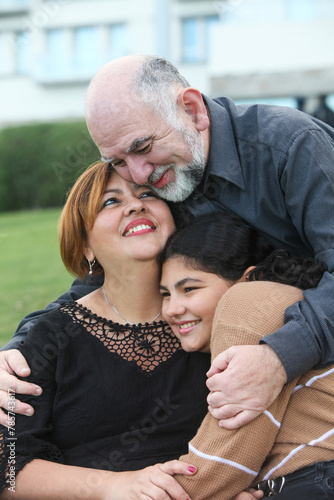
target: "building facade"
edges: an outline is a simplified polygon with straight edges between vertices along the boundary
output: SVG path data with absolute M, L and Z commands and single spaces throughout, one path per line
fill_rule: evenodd
M 273 100 L 294 105 L 297 98 L 306 98 L 309 105 L 321 95 L 334 95 L 334 0 L 72 0 L 0 0 L 0 126 L 37 122 L 83 118 L 85 93 L 90 80 L 99 68 L 111 59 L 127 54 L 158 54 L 170 59 L 192 84 L 210 96 L 224 95 L 243 100 Z

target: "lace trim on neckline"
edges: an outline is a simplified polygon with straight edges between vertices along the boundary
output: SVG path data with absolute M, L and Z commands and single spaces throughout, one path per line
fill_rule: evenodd
M 150 323 L 147 323 L 149 322 L 136 324 L 126 323 L 125 325 L 103 317 L 103 316 L 98 315 L 85 306 L 77 302 L 72 302 L 65 305 L 68 306 L 73 306 L 73 309 L 76 308 L 83 311 L 87 316 L 95 319 L 104 323 L 111 325 L 118 325 L 124 327 L 131 328 L 132 326 L 135 327 L 140 327 L 148 325 L 153 325 L 159 323 L 167 323 L 163 320 L 154 321 Z M 60 310 L 61 309 L 66 306 L 61 306 Z
M 70 316 L 73 322 L 84 327 L 86 331 L 97 338 L 111 352 L 119 356 L 124 360 L 135 364 L 140 371 L 149 374 L 167 361 L 178 351 L 182 349 L 179 341 L 174 335 L 168 324 L 162 320 L 149 323 L 134 325 L 117 323 L 97 315 L 84 306 L 75 302 L 61 306 L 60 310 Z

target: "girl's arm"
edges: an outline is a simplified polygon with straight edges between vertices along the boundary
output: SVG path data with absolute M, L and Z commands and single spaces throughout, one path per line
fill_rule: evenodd
M 189 445 L 189 453 L 179 459 L 193 463 L 198 469 L 197 475 L 190 478 L 177 476 L 177 480 L 191 496 L 195 495 L 196 499 L 227 500 L 248 487 L 257 476 L 262 464 L 269 453 L 274 442 L 287 405 L 295 385 L 293 381 L 283 389 L 279 396 L 268 410 L 240 429 L 232 430 L 220 428 L 216 419 L 208 413 L 199 430 Z M 224 295 L 217 309 L 213 326 L 211 345 L 212 357 L 232 346 L 257 344 L 265 331 L 267 334 L 275 331 L 283 324 L 285 308 L 301 298 L 301 291 L 295 288 L 266 282 L 236 284 Z

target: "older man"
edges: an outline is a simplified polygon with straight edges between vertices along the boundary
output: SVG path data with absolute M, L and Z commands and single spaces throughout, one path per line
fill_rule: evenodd
M 261 345 L 233 347 L 213 361 L 208 382 L 210 411 L 226 428 L 236 428 L 248 422 L 269 406 L 286 382 L 315 366 L 324 366 L 334 361 L 334 130 L 318 120 L 292 109 L 259 105 L 237 106 L 228 98 L 209 99 L 188 84 L 173 66 L 163 59 L 147 56 L 131 56 L 118 59 L 106 65 L 93 79 L 87 94 L 86 117 L 88 128 L 101 153 L 103 161 L 111 163 L 124 179 L 151 186 L 161 197 L 170 201 L 176 216 L 183 221 L 193 216 L 214 211 L 233 211 L 262 231 L 276 248 L 284 248 L 294 253 L 314 256 L 325 264 L 327 270 L 317 289 L 305 291 L 303 300 L 287 309 L 284 328 L 262 339 Z M 4 368 L 0 380 L 0 386 L 6 388 L 10 382 L 20 393 L 37 389 L 16 380 L 6 372 L 23 374 L 19 368 L 28 368 L 15 351 L 2 352 L 0 362 Z M 76 289 L 79 295 L 92 290 L 84 286 Z M 18 403 L 17 411 L 32 410 Z M 7 347 L 15 347 L 15 336 Z M 31 316 L 21 332 L 32 323 Z M 68 300 L 66 293 L 61 300 Z

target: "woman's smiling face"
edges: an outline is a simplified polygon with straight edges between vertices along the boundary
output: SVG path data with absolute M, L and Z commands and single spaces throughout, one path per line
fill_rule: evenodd
M 232 283 L 214 274 L 194 269 L 186 264 L 182 257 L 177 257 L 167 260 L 163 265 L 160 290 L 163 297 L 162 315 L 170 325 L 175 335 L 180 339 L 183 349 L 189 352 L 193 351 L 210 352 L 210 342 L 213 318 L 218 303 L 223 294 L 231 287 Z
M 162 249 L 168 237 L 175 229 L 173 218 L 167 204 L 149 188 L 126 181 L 115 172 L 113 172 L 102 196 L 100 210 L 91 229 L 88 233 L 87 238 L 86 258 L 92 261 L 96 257 L 106 272 L 109 262 L 112 266 L 125 260 L 154 260 Z

